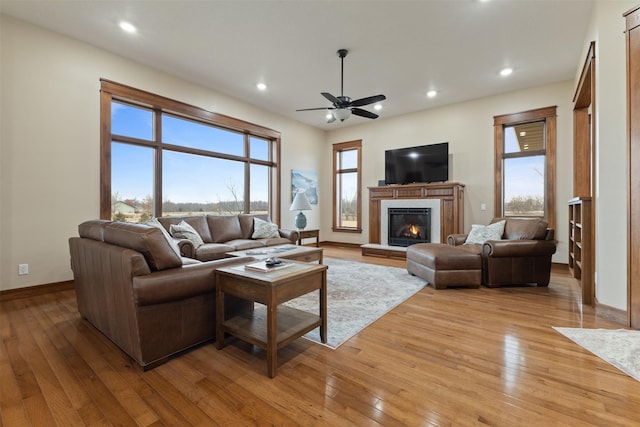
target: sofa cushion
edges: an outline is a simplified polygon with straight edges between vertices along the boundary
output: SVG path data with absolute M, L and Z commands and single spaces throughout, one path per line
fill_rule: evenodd
M 504 233 L 504 238 L 510 240 L 541 240 L 545 238 L 548 225 L 546 221 L 539 219 L 509 218 L 506 222 Z
M 236 250 L 235 248 L 227 244 L 213 243 L 206 243 L 196 249 L 195 256 L 197 260 L 204 261 L 208 261 L 225 258 L 227 252 L 232 252 Z
M 239 219 L 237 215 L 223 216 L 207 215 L 207 220 L 213 243 L 224 243 L 236 239 L 240 239 L 243 237 Z
M 265 246 L 290 245 L 293 243 L 289 239 L 282 237 L 272 237 L 274 238 L 259 239 L 256 241 L 260 242 Z
M 265 239 L 256 240 L 254 239 L 237 239 L 226 242 L 226 244 L 233 247 L 233 251 L 237 251 L 250 249 L 257 248 L 261 248 L 266 246 L 264 241 Z
M 254 220 L 254 231 L 251 236 L 252 239 L 271 238 L 276 237 L 280 237 L 277 224 L 272 223 L 261 219 L 256 217 Z
M 192 215 L 190 216 L 178 216 L 158 217 L 158 221 L 164 226 L 167 231 L 170 231 L 170 226 L 173 224 L 178 224 L 183 221 L 192 226 L 205 243 L 213 243 L 209 229 L 208 223 L 205 215 Z
M 241 226 L 242 234 L 242 239 L 250 239 L 253 232 L 254 223 L 254 219 L 257 215 L 249 214 L 241 214 L 237 217 L 239 217 L 239 221 Z
M 82 223 L 78 226 L 79 236 L 82 238 L 89 238 L 94 240 L 103 241 L 104 237 L 104 227 L 113 222 L 109 220 L 90 220 Z
M 120 222 L 112 222 L 104 227 L 104 242 L 132 249 L 141 253 L 144 257 L 152 271 L 158 271 L 178 267 L 182 265 L 181 257 L 177 255 L 161 231 L 157 228 L 141 224 L 126 223 Z
M 143 224 L 159 229 L 169 244 L 172 249 L 178 257 L 182 257 L 180 249 L 178 245 L 178 239 L 174 239 L 170 234 L 158 220 L 157 218 L 153 218 L 143 223 Z
M 473 224 L 464 244 L 469 245 L 473 244 L 480 245 L 489 240 L 501 240 L 504 232 L 505 224 L 506 220 L 502 220 L 485 226 L 483 225 Z
M 198 233 L 191 225 L 184 221 L 182 221 L 178 224 L 170 224 L 170 233 L 172 237 L 182 239 L 186 239 L 192 242 L 196 248 L 205 243 Z

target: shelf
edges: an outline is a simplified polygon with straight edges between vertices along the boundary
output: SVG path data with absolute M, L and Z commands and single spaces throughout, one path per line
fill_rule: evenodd
M 574 278 L 578 280 L 582 288 L 582 302 L 591 305 L 593 301 L 592 265 L 593 261 L 593 257 L 591 245 L 591 198 L 587 197 L 577 197 L 570 200 L 568 204 L 569 214 L 569 246 L 568 250 L 569 254 L 568 261 L 569 268 Z
M 234 317 L 227 320 L 223 323 L 224 330 L 245 341 L 262 348 L 266 348 L 267 344 L 267 313 L 266 306 L 262 305 L 258 305 L 253 311 L 246 311 Z M 281 305 L 277 306 L 277 336 L 276 341 L 278 349 L 283 346 L 321 325 L 321 318 L 317 315 Z

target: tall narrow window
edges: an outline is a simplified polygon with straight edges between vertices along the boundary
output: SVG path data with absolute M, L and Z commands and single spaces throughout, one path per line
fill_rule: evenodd
M 101 218 L 132 222 L 141 222 L 155 216 L 202 214 L 222 215 L 244 213 L 268 214 L 275 222 L 279 222 L 280 190 L 278 155 L 280 134 L 272 130 L 225 116 L 220 115 L 150 93 L 103 80 L 101 94 Z
M 334 197 L 333 210 L 333 231 L 361 233 L 361 140 L 333 144 Z
M 555 158 L 556 136 L 556 106 L 519 113 L 494 117 L 495 151 L 495 217 L 522 217 L 543 218 L 548 222 L 550 227 L 555 227 Z

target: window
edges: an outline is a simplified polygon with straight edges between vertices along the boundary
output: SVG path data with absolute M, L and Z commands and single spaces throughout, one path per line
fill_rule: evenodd
M 115 83 L 103 80 L 101 91 L 101 218 L 132 222 L 141 222 L 155 216 L 211 214 L 220 215 L 243 213 L 258 213 L 267 214 L 278 223 L 280 202 L 278 153 L 280 133 L 268 129 Z
M 495 198 L 494 217 L 533 217 L 546 219 L 550 227 L 555 228 L 555 164 L 556 130 L 556 106 L 494 117 L 495 151 Z
M 333 210 L 333 231 L 361 233 L 361 140 L 355 141 L 333 144 L 334 197 Z

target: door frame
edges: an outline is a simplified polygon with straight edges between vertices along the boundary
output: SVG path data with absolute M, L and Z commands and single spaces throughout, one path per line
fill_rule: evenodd
M 582 230 L 583 234 L 588 232 L 591 237 L 591 253 L 586 255 L 590 257 L 590 265 L 595 266 L 596 230 L 596 208 L 597 200 L 595 196 L 596 168 L 595 154 L 596 138 L 595 120 L 592 119 L 596 114 L 596 86 L 595 41 L 591 41 L 588 52 L 574 96 L 573 127 L 574 150 L 573 155 L 573 197 L 591 197 L 591 226 L 589 230 Z M 595 276 L 585 281 L 591 287 L 590 292 L 583 292 L 583 304 L 592 305 L 597 302 L 595 290 Z M 585 296 L 592 295 L 591 299 Z

